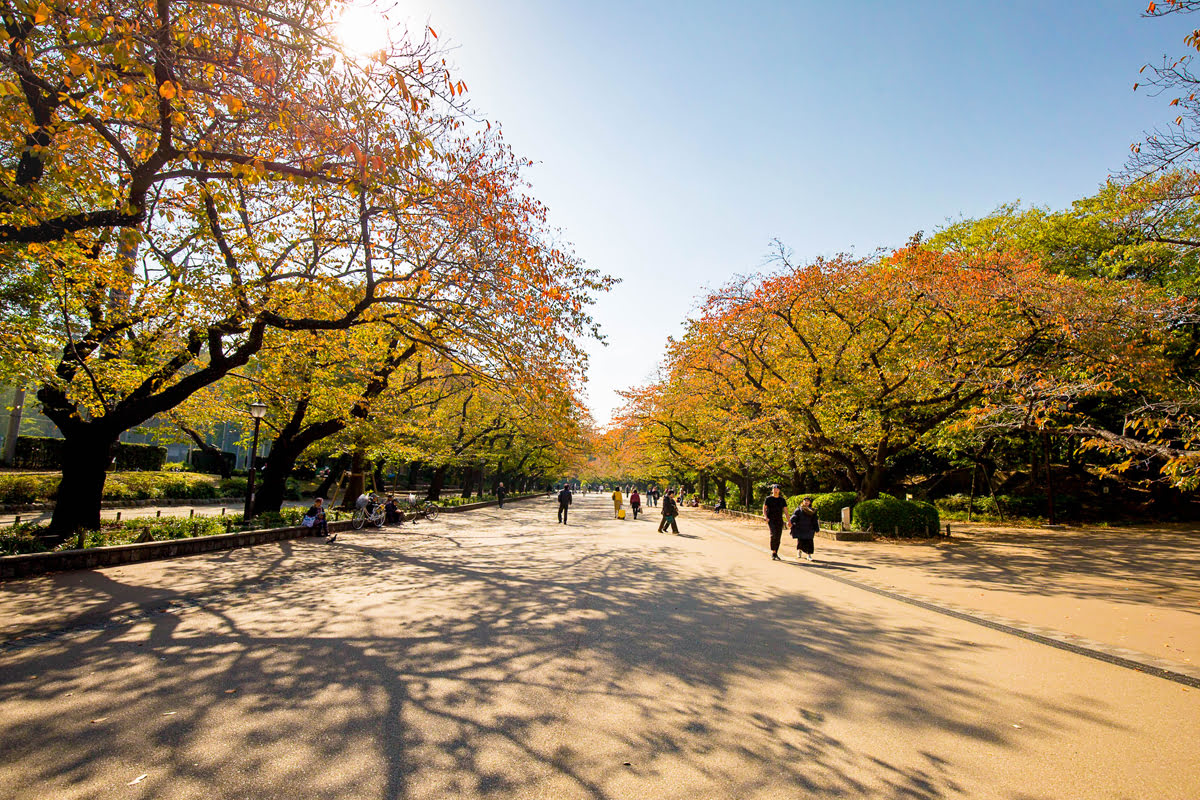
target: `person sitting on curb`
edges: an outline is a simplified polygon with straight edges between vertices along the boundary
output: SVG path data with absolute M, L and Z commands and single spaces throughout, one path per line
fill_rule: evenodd
M 391 525 L 403 522 L 403 516 L 400 511 L 397 501 L 393 494 L 388 494 L 384 507 L 385 515 L 385 524 Z
M 329 534 L 326 514 L 323 505 L 323 498 L 318 497 L 314 499 L 314 504 L 305 512 L 305 517 L 314 519 L 311 526 L 315 535 L 322 535 L 326 536 L 326 543 L 331 543 L 336 541 L 337 533 Z

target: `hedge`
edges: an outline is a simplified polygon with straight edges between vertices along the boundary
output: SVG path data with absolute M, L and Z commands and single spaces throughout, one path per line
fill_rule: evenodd
M 166 472 L 113 472 L 107 474 L 102 496 L 103 500 L 210 499 L 218 497 L 244 496 L 246 489 L 246 478 L 228 479 L 215 486 L 211 477 L 194 473 Z M 21 505 L 55 499 L 61 476 L 55 475 L 0 475 L 0 504 Z
M 863 501 L 854 506 L 852 512 L 852 524 L 855 529 L 873 531 L 882 535 L 893 535 L 898 534 L 903 537 L 914 537 L 936 535 L 940 530 L 940 518 L 937 510 L 932 504 L 898 499 L 887 495 L 881 495 L 875 499 Z
M 17 440 L 14 458 L 14 466 L 21 469 L 61 470 L 65 440 L 60 438 L 19 436 Z M 167 448 L 153 445 L 122 443 L 118 442 L 114 449 L 115 462 L 114 469 L 122 471 L 160 471 L 167 458 Z
M 232 472 L 236 458 L 236 453 L 223 451 L 218 455 L 205 450 L 193 449 L 190 453 L 190 461 L 193 471 L 211 474 L 222 474 L 226 472 Z
M 857 502 L 857 494 L 852 491 L 844 491 L 813 495 L 813 508 L 820 520 L 828 522 L 841 522 L 841 509 L 845 507 L 854 507 Z

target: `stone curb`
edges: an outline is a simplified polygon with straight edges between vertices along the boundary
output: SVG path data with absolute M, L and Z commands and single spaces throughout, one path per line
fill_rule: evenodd
M 312 529 L 299 526 L 203 536 L 167 541 L 159 541 L 54 552 L 0 556 L 0 580 L 16 579 L 54 572 L 90 569 L 193 555 L 202 553 L 233 549 L 284 540 L 311 537 Z M 486 501 L 478 503 L 441 508 L 441 513 L 456 513 L 498 505 L 497 501 Z M 352 529 L 351 519 L 328 522 L 328 531 L 335 532 Z M 543 496 L 532 494 L 506 499 L 506 503 Z

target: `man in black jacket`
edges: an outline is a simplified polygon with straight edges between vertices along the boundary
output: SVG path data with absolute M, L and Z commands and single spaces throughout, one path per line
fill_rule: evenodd
M 771 487 L 771 494 L 765 498 L 762 511 L 764 518 L 767 522 L 770 534 L 770 547 L 773 560 L 781 560 L 778 554 L 784 523 L 784 515 L 787 505 L 787 500 L 782 496 L 781 487 L 774 483 Z
M 563 524 L 567 524 L 567 520 L 569 507 L 572 501 L 572 494 L 568 486 L 564 484 L 558 495 L 559 506 L 558 513 L 558 521 Z

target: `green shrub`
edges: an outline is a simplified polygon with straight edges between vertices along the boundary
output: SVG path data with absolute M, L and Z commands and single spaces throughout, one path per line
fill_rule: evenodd
M 184 472 L 188 471 L 187 465 L 183 462 L 168 462 L 163 464 L 162 471 L 167 472 Z
M 115 448 L 115 456 L 114 469 L 120 471 L 160 471 L 165 463 L 167 452 L 166 448 L 161 446 L 145 444 L 118 443 Z
M 56 470 L 61 468 L 64 440 L 60 438 L 46 437 L 18 436 L 16 443 L 13 466 L 23 469 L 37 469 Z
M 813 508 L 820 520 L 830 522 L 839 522 L 841 518 L 841 509 L 848 506 L 853 510 L 857 501 L 857 496 L 855 492 L 832 492 L 823 494 L 814 495 Z
M 940 527 L 940 519 L 936 508 L 929 503 L 900 500 L 889 495 L 881 495 L 877 498 L 860 502 L 853 507 L 852 516 L 853 527 L 859 530 L 872 530 L 882 535 L 924 536 L 936 533 Z
M 60 479 L 58 475 L 9 475 L 0 477 L 0 503 L 15 505 L 26 504 L 48 500 L 56 493 Z
M 192 449 L 190 456 L 192 467 L 197 472 L 213 474 L 220 474 L 224 471 L 231 471 L 236 459 L 235 453 L 229 452 L 222 452 L 218 455 L 199 449 Z
M 31 553 L 45 552 L 47 548 L 43 541 L 36 536 L 43 530 L 41 526 L 35 524 L 25 523 L 25 524 L 9 526 L 0 531 L 0 555 L 13 555 Z
M 221 481 L 220 480 L 219 489 L 220 496 L 227 497 L 231 497 L 244 496 L 248 490 L 248 479 L 245 477 L 232 477 Z

